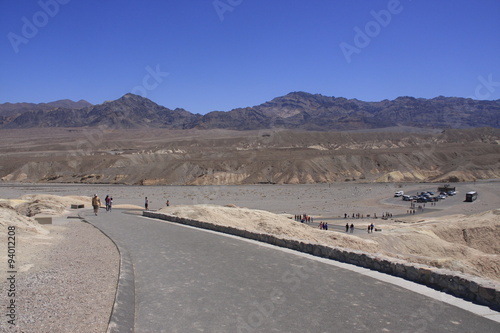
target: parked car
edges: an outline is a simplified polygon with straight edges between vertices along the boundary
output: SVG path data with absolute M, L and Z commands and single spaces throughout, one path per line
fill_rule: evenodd
M 395 191 L 394 197 L 400 197 L 404 195 L 404 192 L 402 191 L 397 191 L 396 193 Z

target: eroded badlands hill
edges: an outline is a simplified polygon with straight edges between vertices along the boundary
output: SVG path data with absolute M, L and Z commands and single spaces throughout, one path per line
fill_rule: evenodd
M 314 183 L 358 180 L 387 182 L 404 181 L 467 181 L 500 177 L 500 129 L 487 128 L 464 130 L 448 130 L 441 132 L 407 133 L 403 131 L 358 133 L 352 132 L 313 132 L 277 130 L 242 131 L 214 130 L 168 130 L 164 129 L 114 130 L 104 127 L 76 129 L 31 129 L 28 136 L 25 130 L 2 130 L 3 144 L 0 148 L 0 178 L 4 181 L 148 184 L 199 184 Z

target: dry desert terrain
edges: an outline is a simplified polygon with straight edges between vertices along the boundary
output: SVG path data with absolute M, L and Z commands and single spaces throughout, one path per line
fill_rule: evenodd
M 19 324 L 28 332 L 68 331 L 101 332 L 105 330 L 113 302 L 119 263 L 119 256 L 112 242 L 90 225 L 73 218 L 77 213 L 69 208 L 71 204 L 84 204 L 89 207 L 92 194 L 113 196 L 114 207 L 140 213 L 147 196 L 150 208 L 177 215 L 324 244 L 362 250 L 458 271 L 500 282 L 500 181 L 500 131 L 495 129 L 450 130 L 443 131 L 396 128 L 384 133 L 333 132 L 329 133 L 270 130 L 240 132 L 221 130 L 113 130 L 105 128 L 58 129 L 33 129 L 28 137 L 25 130 L 2 130 L 2 144 L 0 148 L 0 223 L 7 234 L 7 226 L 16 226 L 20 299 Z M 423 191 L 436 191 L 438 186 L 456 180 L 457 195 L 409 213 L 409 203 L 394 197 L 394 192 L 401 191 L 413 195 Z M 54 215 L 53 225 L 38 225 L 32 217 L 39 215 Z M 313 223 L 303 224 L 293 220 L 293 215 L 306 214 L 313 217 Z M 472 203 L 464 202 L 465 192 L 477 190 L 480 198 Z M 372 222 L 379 231 L 367 234 L 366 227 Z M 354 224 L 354 233 L 345 233 L 345 223 Z M 319 230 L 318 222 L 328 222 L 329 231 Z M 7 237 L 0 237 L 0 247 L 6 248 Z M 357 213 L 363 218 L 351 218 Z M 4 285 L 6 277 L 2 270 Z
M 6 182 L 21 182 L 156 185 L 230 185 L 266 183 L 289 184 L 327 183 L 360 180 L 371 182 L 422 182 L 472 181 L 482 179 L 500 178 L 500 129 L 486 128 L 455 130 L 418 129 L 402 127 L 390 128 L 369 132 L 310 132 L 275 129 L 251 131 L 211 130 L 177 130 L 155 129 L 117 130 L 104 127 L 90 128 L 35 128 L 27 130 L 0 130 L 2 141 L 0 148 L 0 179 Z

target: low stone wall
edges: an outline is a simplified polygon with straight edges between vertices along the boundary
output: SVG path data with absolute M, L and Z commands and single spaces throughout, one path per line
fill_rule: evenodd
M 500 283 L 448 270 L 417 264 L 380 255 L 342 248 L 309 243 L 291 239 L 280 238 L 273 235 L 257 233 L 226 226 L 222 226 L 211 223 L 183 218 L 171 215 L 149 211 L 144 211 L 143 216 L 159 219 L 220 232 L 255 240 L 317 256 L 355 265 L 396 276 L 434 288 L 477 303 L 488 306 L 498 311 L 500 310 Z

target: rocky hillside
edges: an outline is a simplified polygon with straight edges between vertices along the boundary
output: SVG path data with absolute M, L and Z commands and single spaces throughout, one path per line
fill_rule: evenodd
M 79 109 L 63 107 L 22 112 L 22 113 L 4 124 L 3 128 L 23 128 L 46 127 L 84 127 L 89 126 L 93 127 L 102 126 L 118 129 L 123 128 L 148 128 L 152 127 L 175 128 L 187 128 L 192 127 L 196 116 L 182 109 L 171 110 L 158 105 L 150 100 L 133 94 L 127 94 L 120 98 L 120 99 L 93 106 L 89 106 Z M 58 105 L 68 105 L 59 100 Z
M 50 118 L 52 115 L 49 116 L 49 112 L 62 108 L 69 112 L 92 106 L 92 104 L 84 100 L 76 102 L 66 99 L 47 103 L 41 103 L 37 104 L 33 103 L 6 103 L 0 104 L 0 128 L 5 127 L 22 127 L 24 126 L 8 125 L 16 121 L 17 118 L 22 117 L 16 122 L 22 123 L 21 119 L 32 118 L 36 118 L 28 122 L 29 125 L 23 127 L 45 127 L 48 122 L 42 118 L 46 117 Z
M 257 106 L 235 109 L 227 112 L 215 111 L 205 115 L 193 114 L 183 109 L 172 110 L 156 104 L 148 99 L 132 94 L 126 94 L 120 99 L 93 106 L 77 107 L 71 103 L 60 101 L 56 103 L 29 105 L 25 103 L 17 104 L 17 108 L 7 104 L 0 105 L 0 128 L 67 127 L 102 126 L 115 129 L 126 128 L 215 129 L 252 130 L 276 128 L 322 131 L 341 130 L 361 130 L 403 126 L 422 128 L 470 128 L 487 126 L 500 128 L 500 100 L 492 101 L 483 101 L 461 98 L 438 97 L 431 99 L 400 97 L 392 101 L 386 100 L 379 102 L 365 102 L 354 99 L 339 98 L 301 92 L 294 92 Z

